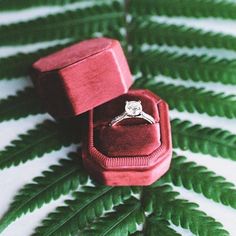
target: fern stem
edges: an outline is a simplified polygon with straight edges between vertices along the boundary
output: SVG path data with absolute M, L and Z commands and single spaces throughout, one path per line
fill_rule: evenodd
M 13 202 L 8 210 L 0 221 L 0 233 L 10 224 L 22 215 L 37 208 L 40 208 L 44 204 L 57 199 L 62 195 L 66 195 L 71 191 L 76 189 L 80 185 L 86 184 L 88 177 L 83 170 L 81 160 L 76 153 L 72 153 L 69 155 L 70 159 L 68 160 L 61 160 L 59 164 L 49 167 L 50 171 L 44 171 L 42 176 L 33 179 L 33 183 L 25 185 L 14 198 Z
M 218 33 L 209 32 L 198 29 L 187 27 L 183 25 L 178 26 L 149 21 L 144 22 L 140 20 L 135 19 L 129 27 L 129 42 L 133 45 L 140 45 L 144 43 L 150 44 L 167 45 L 171 46 L 188 47 L 192 48 L 195 47 L 221 48 L 232 50 L 236 50 L 236 37 L 229 35 Z
M 186 162 L 187 158 L 182 156 L 177 156 L 174 154 L 170 171 L 167 173 L 161 181 L 170 182 L 177 186 L 182 186 L 190 190 L 194 190 L 195 192 L 203 194 L 207 198 L 214 200 L 214 201 L 231 207 L 236 209 L 236 190 L 235 185 L 231 183 L 226 181 L 224 177 L 216 175 L 214 172 L 210 171 L 204 166 L 200 166 L 193 162 Z
M 194 125 L 188 121 L 180 121 L 179 119 L 175 119 L 171 121 L 173 146 L 177 148 L 181 148 L 183 150 L 190 150 L 195 153 L 211 154 L 214 157 L 221 157 L 230 159 L 236 161 L 236 136 L 227 131 L 220 129 L 214 129 L 206 127 L 199 125 Z
M 177 85 L 167 84 L 160 82 L 159 83 L 152 79 L 139 79 L 135 81 L 134 87 L 143 88 L 149 89 L 158 95 L 162 98 L 168 102 L 170 109 L 176 109 L 181 112 L 186 111 L 192 113 L 196 111 L 200 113 L 200 114 L 205 113 L 211 116 L 215 116 L 226 117 L 231 119 L 236 117 L 236 96 L 232 95 L 227 96 L 222 93 L 215 93 L 212 91 L 208 91 L 204 89 L 200 88 L 200 89 L 192 87 L 176 86 Z
M 140 0 L 129 0 L 129 12 L 134 15 L 160 15 L 175 16 L 198 17 L 196 18 L 205 17 L 215 17 L 232 19 L 236 19 L 236 5 L 234 2 L 226 1 L 222 1 L 207 0 L 209 1 L 201 0 L 196 0 L 192 1 L 186 0 L 150 0 L 146 1 Z
M 158 215 L 162 218 L 170 221 L 177 226 L 181 226 L 183 228 L 188 229 L 194 234 L 200 236 L 212 235 L 223 236 L 229 236 L 229 233 L 225 230 L 223 228 L 222 224 L 218 222 L 213 218 L 210 217 L 203 212 L 198 209 L 198 205 L 194 203 L 189 202 L 186 200 L 176 198 L 180 194 L 173 192 L 170 186 L 159 186 L 161 187 L 149 188 L 145 189 L 143 196 L 143 201 L 146 211 L 153 212 L 158 212 Z
M 156 50 L 150 50 L 143 52 L 135 50 L 130 60 L 130 63 L 134 74 L 141 71 L 143 76 L 163 74 L 163 75 L 168 76 L 175 78 L 180 78 L 184 80 L 188 80 L 209 82 L 210 81 L 215 82 L 219 82 L 225 84 L 236 84 L 236 60 L 218 59 L 214 57 L 202 56 L 191 56 L 183 54 L 179 54 L 166 52 L 160 52 Z
M 44 113 L 42 109 L 38 98 L 33 88 L 27 88 L 23 91 L 21 91 L 14 95 L 2 100 L 0 100 L 0 122 L 12 119 L 17 119 L 25 117 L 29 115 L 39 114 L 40 113 Z
M 50 152 L 54 150 L 59 150 L 63 146 L 68 146 L 77 140 L 77 137 L 72 133 L 68 131 L 69 127 L 62 127 L 64 126 L 59 124 L 51 121 L 46 121 L 39 125 L 34 129 L 29 131 L 25 134 L 19 135 L 19 139 L 15 140 L 11 142 L 12 145 L 7 146 L 4 151 L 0 151 L 0 169 L 20 164 L 37 157 L 40 157 L 46 153 Z
M 112 6 L 106 4 L 102 5 L 96 5 L 88 8 L 75 10 L 76 11 L 69 11 L 62 13 L 51 15 L 26 22 L 22 22 L 14 24 L 1 26 L 0 29 L 0 46 L 5 45 L 26 44 L 30 43 L 70 38 L 74 40 L 89 37 L 91 37 L 93 33 L 98 32 L 102 32 L 111 25 L 114 26 L 119 26 L 123 25 L 124 19 L 124 13 L 122 10 L 121 6 L 118 2 L 114 2 Z

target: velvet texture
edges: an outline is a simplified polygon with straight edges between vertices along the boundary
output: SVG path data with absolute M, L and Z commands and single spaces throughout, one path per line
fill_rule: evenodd
M 164 174 L 169 168 L 171 160 L 172 150 L 170 125 L 168 111 L 168 105 L 156 95 L 147 90 L 129 90 L 128 93 L 121 96 L 94 109 L 89 112 L 88 138 L 83 143 L 83 163 L 89 174 L 98 181 L 106 185 L 115 186 L 131 186 L 150 185 Z M 115 117 L 123 112 L 125 108 L 125 101 L 130 101 L 134 100 L 136 101 L 140 100 L 144 111 L 155 118 L 155 124 L 151 124 L 142 119 L 127 119 L 114 126 L 109 126 L 110 121 Z
M 55 118 L 66 118 L 79 115 L 96 107 L 118 96 L 127 92 L 133 81 L 126 59 L 120 44 L 117 40 L 106 38 L 97 38 L 83 41 L 40 59 L 33 64 L 31 72 L 31 76 L 40 97 L 47 111 Z
M 64 68 L 73 64 L 77 62 L 85 59 L 91 56 L 99 53 L 107 49 L 112 46 L 112 41 L 108 39 L 104 38 L 96 38 L 98 39 L 87 40 L 77 43 L 66 48 L 60 50 L 47 56 L 40 59 L 36 62 L 34 64 L 34 68 L 41 72 L 48 72 L 59 69 Z
M 111 157 L 134 156 L 143 156 L 151 154 L 155 150 L 161 145 L 160 138 L 159 113 L 156 99 L 144 90 L 138 90 L 135 92 L 130 92 L 121 96 L 94 109 L 94 139 L 95 147 L 100 151 L 107 156 Z M 143 119 L 127 119 L 113 126 L 109 126 L 110 121 L 115 117 L 119 115 L 124 112 L 125 102 L 128 101 L 132 101 L 132 100 L 136 101 L 140 100 L 143 108 L 143 111 L 155 118 L 156 124 L 151 124 Z

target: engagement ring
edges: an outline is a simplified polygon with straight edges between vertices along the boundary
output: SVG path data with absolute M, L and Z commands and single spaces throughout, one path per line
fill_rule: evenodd
M 110 126 L 116 125 L 119 122 L 125 119 L 136 118 L 140 118 L 145 120 L 152 124 L 156 123 L 155 122 L 154 118 L 148 114 L 146 113 L 142 110 L 142 106 L 141 101 L 126 101 L 125 110 L 122 114 L 116 117 L 111 121 Z

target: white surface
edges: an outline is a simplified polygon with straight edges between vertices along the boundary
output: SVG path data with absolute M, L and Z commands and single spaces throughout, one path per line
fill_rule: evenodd
M 65 157 L 65 154 L 76 149 L 74 145 L 68 148 L 63 148 L 59 151 L 47 154 L 42 157 L 18 166 L 17 168 L 14 167 L 0 171 L 0 187 L 1 191 L 0 198 L 0 216 L 3 215 L 12 199 L 19 189 L 25 184 L 30 182 L 33 177 L 37 176 L 51 165 L 57 163 L 60 158 Z M 178 187 L 174 189 L 179 191 L 182 197 L 198 203 L 201 209 L 211 216 L 221 221 L 232 236 L 236 235 L 236 211 L 228 207 L 216 203 L 203 197 L 199 194 Z M 26 236 L 30 235 L 43 218 L 57 206 L 62 204 L 65 198 L 70 198 L 70 196 L 62 197 L 56 201 L 46 205 L 40 209 L 24 216 L 8 227 L 0 236 Z M 218 174 L 224 176 L 227 180 L 236 184 L 236 163 L 222 158 L 215 158 L 208 155 L 196 154 L 187 151 L 175 150 L 180 154 L 186 155 L 190 160 L 206 166 Z M 15 121 L 4 122 L 0 124 L 0 149 L 9 144 L 11 140 L 15 139 L 17 135 L 27 130 L 32 128 L 43 120 L 50 117 L 47 115 L 38 115 L 36 116 L 31 116 Z M 212 19 L 200 19 L 198 20 L 182 18 L 176 18 L 168 19 L 165 17 L 157 17 L 153 20 L 175 23 L 185 23 L 190 26 L 224 32 L 236 35 L 236 21 L 227 21 Z M 172 118 L 188 119 L 195 123 L 200 123 L 205 126 L 222 128 L 230 131 L 236 134 L 236 121 L 217 117 L 210 117 L 206 115 L 183 113 L 178 112 L 174 110 L 170 112 Z M 5 13 L 0 14 L 0 24 L 8 24 L 14 22 L 23 21 L 45 15 L 63 11 L 66 9 L 72 9 L 79 5 L 71 4 L 65 8 L 55 7 L 45 7 L 38 9 L 25 10 L 17 13 Z M 228 94 L 235 94 L 236 86 L 222 85 L 218 83 L 204 83 L 202 82 L 196 83 L 189 81 L 175 80 L 161 76 L 159 79 L 166 82 L 171 82 L 188 86 L 202 87 L 219 92 L 223 91 Z M 9 95 L 15 94 L 19 90 L 31 85 L 29 79 L 22 78 L 5 81 L 0 81 L 0 99 L 5 98 Z M 33 51 L 38 49 L 44 47 L 47 43 L 42 44 L 28 45 L 24 47 L 10 47 L 0 48 L 0 58 L 8 56 L 20 51 Z M 208 50 L 209 53 L 218 54 L 219 57 L 235 57 L 235 52 L 230 52 L 226 50 Z M 189 231 L 173 226 L 179 232 L 184 236 L 188 236 L 192 235 Z M 206 52 L 205 48 L 198 50 L 190 50 L 186 49 L 190 54 Z M 170 50 L 180 50 L 175 47 L 170 47 Z M 56 42 L 47 42 L 53 44 Z

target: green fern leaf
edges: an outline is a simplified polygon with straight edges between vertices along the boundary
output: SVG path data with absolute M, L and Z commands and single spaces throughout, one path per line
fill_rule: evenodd
M 196 0 L 192 1 L 186 0 L 150 0 L 146 1 L 140 0 L 130 0 L 128 5 L 128 9 L 131 14 L 136 15 L 160 15 L 175 16 L 198 17 L 218 17 L 223 18 L 236 19 L 236 5 L 234 2 L 226 1 L 222 1 L 207 0 L 209 1 L 201 0 Z
M 221 33 L 217 33 L 209 32 L 184 26 L 185 25 L 172 25 L 149 21 L 134 20 L 129 29 L 129 42 L 133 45 L 140 45 L 144 43 L 153 44 L 174 46 L 187 47 L 193 48 L 194 47 L 222 48 L 232 50 L 236 50 L 236 37 L 230 35 L 226 35 Z
M 175 230 L 170 227 L 170 223 L 167 221 L 160 218 L 159 216 L 153 214 L 147 218 L 145 222 L 143 233 L 143 235 L 152 236 L 158 236 L 156 235 L 165 236 L 181 236 Z
M 61 45 L 58 45 L 43 49 L 36 51 L 38 52 L 26 53 L 20 53 L 16 55 L 4 58 L 1 58 L 0 63 L 0 80 L 3 79 L 10 79 L 14 77 L 28 76 L 32 63 L 39 59 L 41 57 L 45 56 L 58 50 L 66 46 L 65 44 Z
M 127 200 L 125 203 L 120 205 L 114 209 L 115 211 L 111 213 L 106 214 L 105 216 L 101 218 L 91 226 L 91 229 L 81 232 L 81 235 L 88 236 L 96 235 L 97 236 L 114 236 L 119 235 L 126 236 L 136 231 L 137 230 L 137 226 L 143 223 L 145 217 L 143 212 L 141 209 L 140 202 L 137 200 L 130 198 L 132 199 Z
M 14 77 L 27 76 L 29 75 L 29 73 L 32 63 L 33 63 L 40 58 L 47 55 L 57 51 L 61 49 L 79 41 L 79 39 L 70 39 L 69 42 L 61 44 L 38 50 L 39 51 L 28 53 L 20 53 L 13 56 L 8 57 L 4 58 L 1 58 L 0 63 L 0 80 L 3 79 L 10 79 Z M 107 30 L 104 30 L 103 35 L 109 37 L 113 37 L 120 40 L 124 47 L 126 47 L 126 43 L 123 39 L 123 37 L 120 33 L 118 28 L 114 27 L 111 29 L 109 29 L 109 34 Z
M 150 75 L 155 76 L 159 74 L 176 78 L 180 78 L 184 80 L 190 79 L 194 81 L 216 82 L 220 82 L 226 84 L 236 84 L 236 60 L 218 59 L 214 57 L 202 56 L 190 56 L 185 54 L 181 54 L 164 52 L 160 52 L 157 50 L 150 50 L 143 52 L 136 50 L 130 59 L 130 63 L 133 71 L 133 73 L 142 72 L 143 76 L 147 76 Z
M 96 5 L 88 8 L 75 10 L 76 11 L 68 11 L 64 13 L 55 14 L 29 21 L 9 25 L 5 25 L 0 27 L 0 45 L 8 45 L 23 44 L 46 41 L 71 38 L 72 39 L 79 39 L 83 38 L 90 37 L 96 32 L 100 32 L 105 30 L 109 25 L 116 26 L 123 25 L 124 21 L 124 13 L 121 6 L 118 2 L 114 2 L 114 4 L 110 5 L 105 4 L 101 5 Z
M 173 192 L 170 186 L 159 186 L 161 187 L 149 188 L 144 189 L 143 196 L 143 200 L 145 208 L 148 212 L 156 212 L 162 218 L 170 221 L 177 226 L 181 226 L 183 228 L 188 229 L 193 233 L 199 236 L 213 235 L 222 236 L 229 236 L 229 233 L 223 229 L 222 225 L 214 219 L 208 216 L 203 212 L 198 210 L 198 205 L 194 203 L 189 202 L 186 200 L 175 198 L 180 194 Z
M 225 95 L 222 93 L 217 93 L 200 88 L 188 87 L 180 86 L 169 84 L 167 84 L 160 82 L 159 83 L 152 79 L 142 79 L 144 78 L 135 80 L 134 87 L 141 88 L 145 88 L 150 90 L 157 94 L 166 101 L 171 109 L 176 109 L 181 112 L 186 111 L 192 113 L 196 111 L 201 114 L 206 112 L 210 116 L 217 116 L 231 118 L 236 118 L 236 96 L 232 95 Z
M 7 1 L 1 1 L 0 4 L 0 11 L 8 11 L 17 10 L 34 7 L 45 6 L 58 6 L 81 1 L 81 2 L 84 0 L 36 0 L 32 1 L 24 0 L 19 1 L 17 0 L 9 0 Z M 90 1 L 93 2 L 92 0 Z
M 0 122 L 12 119 L 17 119 L 31 115 L 35 114 L 44 113 L 42 108 L 41 107 L 40 102 L 37 95 L 36 94 L 35 89 L 31 88 L 27 88 L 23 91 L 21 91 L 14 95 L 2 100 L 0 100 Z
M 69 160 L 61 160 L 59 165 L 50 166 L 49 171 L 44 171 L 42 176 L 33 179 L 33 183 L 25 185 L 18 193 L 15 197 L 9 209 L 0 221 L 0 233 L 11 223 L 23 214 L 34 211 L 36 208 L 40 208 L 44 204 L 57 199 L 62 195 L 66 195 L 71 191 L 76 189 L 80 185 L 86 184 L 88 177 L 85 173 L 82 167 L 81 158 L 75 153 L 71 153 L 69 156 Z
M 85 187 L 75 194 L 75 199 L 73 200 L 66 201 L 66 206 L 58 207 L 55 212 L 48 215 L 48 219 L 44 220 L 41 226 L 36 229 L 34 236 L 51 236 L 62 235 L 60 236 L 76 235 L 78 234 L 78 230 L 82 230 L 97 218 L 103 215 L 106 210 L 111 210 L 115 206 L 121 204 L 124 200 L 129 199 L 132 195 L 132 191 L 138 191 L 138 188 L 124 187 L 119 187 L 115 188 L 107 186 L 95 186 L 91 187 Z
M 192 125 L 192 123 L 188 121 L 180 121 L 179 119 L 175 119 L 171 121 L 172 131 L 172 136 L 173 146 L 177 148 L 181 148 L 183 150 L 190 150 L 195 153 L 199 152 L 205 154 L 209 154 L 215 157 L 221 157 L 230 159 L 236 161 L 236 136 L 227 131 L 220 129 L 214 129 L 206 127 L 199 125 Z
M 40 157 L 46 153 L 55 150 L 59 150 L 63 146 L 68 146 L 74 142 L 76 142 L 76 138 L 73 133 L 67 132 L 65 128 L 57 123 L 50 121 L 45 121 L 44 123 L 37 125 L 35 129 L 29 131 L 25 134 L 19 135 L 19 139 L 12 141 L 10 145 L 5 148 L 6 149 L 0 152 L 0 169 L 23 163 L 36 157 Z
M 236 190 L 235 185 L 231 183 L 226 181 L 224 177 L 216 175 L 214 172 L 210 171 L 204 166 L 200 166 L 193 162 L 186 162 L 186 157 L 181 156 L 177 156 L 174 153 L 174 157 L 172 160 L 171 169 L 164 177 L 161 181 L 165 181 L 170 182 L 177 186 L 183 186 L 188 189 L 203 194 L 207 198 L 211 199 L 215 201 L 232 207 L 232 208 L 236 208 Z

